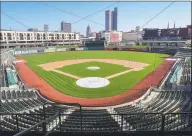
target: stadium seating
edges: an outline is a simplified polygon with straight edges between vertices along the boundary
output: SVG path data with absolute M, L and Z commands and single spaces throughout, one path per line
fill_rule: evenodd
M 107 111 L 108 110 L 83 110 L 82 113 L 82 128 L 84 132 L 88 132 L 101 131 L 107 131 L 109 132 L 116 131 L 120 130 L 120 128 L 118 124 L 111 116 Z M 67 132 L 71 132 L 80 131 L 81 119 L 80 113 L 79 110 L 77 110 L 73 111 L 62 123 L 61 126 L 61 130 Z

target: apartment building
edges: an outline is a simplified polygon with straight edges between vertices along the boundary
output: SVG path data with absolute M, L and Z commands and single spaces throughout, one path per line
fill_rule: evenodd
M 75 33 L 57 32 L 45 32 L 37 31 L 39 32 L 29 31 L 0 31 L 0 37 L 1 45 L 10 44 L 16 44 L 23 43 L 27 44 L 34 43 L 53 42 L 61 42 L 62 45 L 62 42 L 71 42 L 80 43 L 79 34 L 80 33 Z

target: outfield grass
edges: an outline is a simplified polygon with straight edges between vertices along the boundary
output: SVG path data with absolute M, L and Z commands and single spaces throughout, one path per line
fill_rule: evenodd
M 53 87 L 62 93 L 77 97 L 88 98 L 108 97 L 111 96 L 123 93 L 124 92 L 129 89 L 135 85 L 142 79 L 154 70 L 157 66 L 163 62 L 163 61 L 162 57 L 166 57 L 168 55 L 162 54 L 150 53 L 136 52 L 120 51 L 122 52 L 112 51 L 75 51 L 73 52 L 58 52 L 52 53 L 25 55 L 19 57 L 21 57 L 26 59 L 27 60 L 27 64 L 39 75 L 45 80 Z M 67 60 L 80 59 L 89 59 L 87 58 L 96 59 L 100 58 L 103 59 L 110 59 L 129 60 L 133 61 L 142 62 L 149 64 L 151 64 L 141 71 L 133 71 L 111 79 L 109 79 L 110 83 L 108 86 L 101 88 L 97 88 L 93 89 L 83 88 L 76 85 L 76 80 L 58 73 L 50 71 L 46 71 L 44 70 L 40 67 L 38 65 L 50 62 L 57 61 Z M 113 69 L 109 69 L 110 72 Z
M 120 65 L 111 64 L 102 62 L 85 62 L 87 63 L 83 63 L 71 65 L 65 66 L 61 68 L 56 69 L 73 75 L 75 75 L 81 77 L 106 77 L 117 73 L 122 72 L 126 70 L 131 69 Z M 98 67 L 101 69 L 97 70 L 90 70 L 86 69 L 89 67 Z

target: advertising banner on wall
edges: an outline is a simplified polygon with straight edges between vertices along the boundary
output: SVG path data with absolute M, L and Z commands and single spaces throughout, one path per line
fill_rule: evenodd
M 57 50 L 54 48 L 47 48 L 49 49 L 44 49 L 44 52 L 55 52 Z
M 21 51 L 15 51 L 15 55 L 21 54 Z
M 44 49 L 44 52 L 49 52 L 49 49 Z
M 45 51 L 43 49 L 40 49 L 36 51 L 40 53 L 43 52 Z
M 28 54 L 28 51 L 21 51 L 21 54 Z
M 56 48 L 48 48 L 49 52 L 55 52 L 56 50 Z
M 119 40 L 119 34 L 118 33 L 110 32 L 110 42 L 118 42 Z
M 85 49 L 84 48 L 76 48 L 77 51 L 81 51 Z
M 37 50 L 30 50 L 31 53 L 34 54 L 32 53 L 37 53 Z
M 56 52 L 60 52 L 65 51 L 65 48 L 58 48 L 57 47 Z
M 135 49 L 133 48 L 129 48 L 130 51 L 135 51 Z
M 86 48 L 85 46 L 84 50 L 88 50 L 87 46 Z

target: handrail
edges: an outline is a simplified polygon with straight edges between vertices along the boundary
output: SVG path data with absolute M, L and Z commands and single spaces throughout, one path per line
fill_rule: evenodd
M 64 103 L 56 102 L 54 103 L 44 103 L 43 106 L 44 120 L 46 119 L 45 116 L 45 106 L 48 105 L 59 105 L 59 104 L 71 106 L 78 106 L 80 111 L 81 123 L 81 133 L 82 131 L 82 106 L 78 103 Z M 44 130 L 46 130 L 46 126 L 44 126 Z M 60 112 L 60 111 L 59 110 L 59 112 Z
M 41 124 L 45 123 L 46 122 L 51 120 L 59 115 L 59 113 L 58 113 L 53 116 L 47 119 L 40 122 L 33 126 L 32 126 L 29 128 L 18 133 L 12 136 L 23 136 L 21 135 L 25 134 L 31 130 L 35 128 Z
M 121 124 L 120 127 L 121 131 L 133 131 L 131 130 L 122 130 L 124 129 L 124 125 L 123 121 L 126 121 L 126 117 L 137 118 L 143 117 L 143 118 L 140 123 L 141 123 L 150 117 L 154 116 L 154 115 L 158 117 L 158 122 L 159 120 L 161 124 L 160 128 L 162 129 L 156 131 L 163 132 L 167 131 L 165 126 L 167 125 L 167 121 L 172 120 L 171 117 L 175 117 L 175 115 L 179 115 L 178 117 L 186 117 L 184 116 L 191 118 L 192 112 L 185 112 L 167 113 L 158 113 L 154 112 L 148 113 L 139 112 L 137 113 L 118 114 L 98 114 L 84 114 L 78 115 L 80 114 L 73 115 L 82 119 L 83 116 L 84 117 L 88 117 L 88 118 L 92 116 L 95 117 L 104 117 L 111 116 L 118 117 L 117 119 L 121 121 L 120 124 Z M 40 126 L 40 130 L 36 130 L 39 132 L 43 132 L 47 136 L 51 133 L 54 132 L 55 128 L 57 128 L 61 129 L 61 118 L 56 124 L 56 125 L 57 126 L 53 125 L 50 130 L 47 130 L 45 126 L 48 124 L 52 123 L 51 121 L 57 120 L 62 117 L 61 116 L 69 115 L 71 114 L 60 113 L 60 111 L 56 112 L 58 113 L 52 114 L 45 114 L 51 116 L 41 121 L 33 126 L 14 135 L 15 136 L 20 136 L 27 133 L 31 130 L 39 126 Z M 17 119 L 19 119 L 20 116 L 18 115 L 43 115 L 41 114 L 24 114 L 20 113 L 16 114 L 11 113 L 9 114 L 0 114 L 1 115 L 16 115 L 16 120 L 17 130 L 15 129 L 14 131 L 19 131 L 19 123 Z M 82 121 L 78 123 L 81 123 L 81 131 L 79 132 L 83 132 L 82 129 Z M 119 116 L 114 116 L 117 115 Z M 166 116 L 169 115 L 171 116 Z M 43 126 L 40 125 L 45 125 Z M 111 129 L 110 126 L 109 128 Z M 1 120 L 1 116 L 0 118 Z M 178 118 L 180 119 L 182 118 Z M 72 129 L 71 131 L 73 131 Z M 91 120 L 90 121 L 91 123 Z

